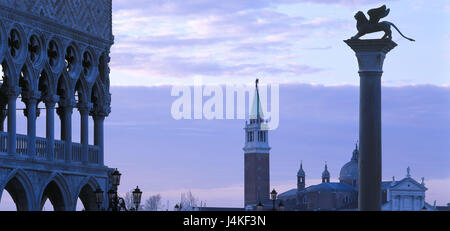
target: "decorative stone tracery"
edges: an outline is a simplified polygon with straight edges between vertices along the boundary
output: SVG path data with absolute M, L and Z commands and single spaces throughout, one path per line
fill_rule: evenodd
M 110 169 L 103 165 L 104 140 L 103 121 L 110 114 L 109 72 L 109 53 L 113 40 L 111 25 L 111 0 L 97 0 L 58 1 L 44 0 L 35 1 L 21 0 L 0 0 L 0 59 L 2 74 L 0 81 L 0 171 L 0 189 L 0 200 L 3 190 L 8 190 L 13 198 L 19 198 L 26 203 L 15 200 L 18 210 L 40 210 L 46 198 L 50 199 L 56 210 L 74 210 L 79 192 L 89 202 L 84 203 L 86 209 L 93 209 L 91 195 L 97 186 L 106 192 L 109 187 L 108 180 Z M 27 135 L 16 134 L 16 100 L 22 100 L 26 106 L 23 112 L 27 119 Z M 81 114 L 81 145 L 72 141 L 72 117 L 73 112 Z M 36 119 L 40 114 L 40 107 L 46 110 L 46 138 L 36 137 Z M 94 121 L 94 144 L 88 144 L 88 121 L 91 117 Z M 54 125 L 55 121 L 54 117 L 55 111 L 61 121 L 61 137 L 55 137 Z M 89 178 L 89 186 L 81 185 L 84 178 Z M 7 172 L 14 175 L 7 177 L 1 176 Z M 4 124 L 7 119 L 7 132 Z

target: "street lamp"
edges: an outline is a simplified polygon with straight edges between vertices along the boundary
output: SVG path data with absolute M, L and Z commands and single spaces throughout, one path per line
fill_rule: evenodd
M 120 184 L 120 178 L 122 174 L 116 168 L 111 174 L 111 179 L 113 187 L 107 192 L 109 203 L 109 209 L 113 211 L 120 211 L 122 210 L 127 211 L 125 200 L 121 197 L 119 197 L 117 193 L 117 189 Z M 132 202 L 135 206 L 135 208 L 130 208 L 130 210 L 134 210 L 137 211 L 139 206 L 141 202 L 142 191 L 137 187 L 136 188 L 132 193 Z
M 104 191 L 99 188 L 97 188 L 95 192 L 94 192 L 96 197 L 96 201 L 98 208 L 99 212 L 101 209 L 101 205 L 103 202 L 104 197 L 103 196 Z
M 109 204 L 109 208 L 113 211 L 117 211 L 117 192 L 115 190 L 111 189 L 107 192 Z
M 274 188 L 271 193 L 270 192 L 272 203 L 273 201 L 273 206 L 272 210 L 275 211 L 275 202 L 277 198 L 277 193 Z
M 120 185 L 120 181 L 121 173 L 116 169 L 118 168 L 116 168 L 111 175 L 112 179 L 112 182 L 113 186 L 118 187 L 116 186 Z
M 138 211 L 139 206 L 141 202 L 142 191 L 138 188 L 138 185 L 135 190 L 132 192 L 133 196 L 133 201 L 135 205 L 136 211 Z

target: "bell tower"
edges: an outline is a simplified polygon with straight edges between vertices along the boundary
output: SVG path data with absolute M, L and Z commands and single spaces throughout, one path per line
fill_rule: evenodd
M 245 132 L 244 161 L 245 166 L 244 175 L 244 206 L 251 205 L 255 205 L 260 202 L 264 203 L 269 201 L 270 186 L 269 155 L 270 148 L 268 144 L 268 132 L 267 125 L 264 120 L 264 117 L 261 105 L 258 87 L 258 79 L 256 79 L 255 91 L 252 108 L 249 117 L 249 121 L 246 121 Z
M 305 173 L 302 166 L 302 162 L 300 165 L 300 168 L 297 174 L 297 190 L 300 191 L 304 189 L 305 189 Z

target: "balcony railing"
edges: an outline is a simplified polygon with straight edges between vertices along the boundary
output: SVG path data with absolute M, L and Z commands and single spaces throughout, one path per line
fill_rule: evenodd
M 37 158 L 44 160 L 48 159 L 48 150 L 47 152 L 48 141 L 46 138 L 36 137 L 35 153 Z M 16 137 L 16 154 L 22 156 L 28 155 L 28 141 L 29 137 L 25 135 L 17 134 Z M 54 140 L 54 148 L 53 146 L 54 153 L 53 160 L 65 160 L 65 148 L 66 142 L 59 140 Z M 87 155 L 88 159 L 88 163 L 99 164 L 100 148 L 97 146 L 89 145 Z M 72 155 L 70 161 L 75 162 L 82 162 L 83 151 L 82 144 L 78 143 L 72 143 Z M 6 153 L 9 151 L 7 149 L 8 133 L 4 132 L 0 132 L 0 153 Z

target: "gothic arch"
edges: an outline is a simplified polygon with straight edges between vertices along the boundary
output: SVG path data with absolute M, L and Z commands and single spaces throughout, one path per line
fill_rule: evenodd
M 49 199 L 53 206 L 55 211 L 68 211 L 71 207 L 70 194 L 71 196 L 70 188 L 67 183 L 63 175 L 60 173 L 53 172 L 50 177 L 46 180 L 41 189 L 38 197 L 39 199 L 38 204 L 39 202 L 39 208 L 41 211 L 47 199 Z
M 15 168 L 11 173 L 10 172 L 4 181 L 0 186 L 0 200 L 3 190 L 7 190 L 13 199 L 16 205 L 18 211 L 28 211 L 33 210 L 34 192 L 30 178 L 28 176 L 24 170 L 19 168 Z
M 60 99 L 73 99 L 74 94 L 73 91 L 72 85 L 70 79 L 70 78 L 66 72 L 63 72 L 57 80 L 56 93 L 58 96 L 59 94 Z
M 7 82 L 3 82 L 4 85 L 6 83 L 6 86 L 12 86 L 10 87 L 17 86 L 18 84 L 19 79 L 17 78 L 16 71 L 14 68 L 14 64 L 10 56 L 6 55 L 3 60 L 2 65 L 2 69 L 4 74 L 3 79 L 5 81 L 5 77 Z
M 28 60 L 23 66 L 20 73 L 19 78 L 19 86 L 22 87 L 22 93 L 23 93 L 28 90 L 28 91 L 32 92 L 36 90 L 37 90 L 37 83 L 34 70 L 35 69 L 31 68 L 32 65 Z M 20 85 L 25 83 L 21 83 L 21 79 L 22 80 L 26 81 L 26 87 L 24 88 L 25 87 Z
M 40 72 L 40 74 L 38 80 L 38 88 L 40 87 L 41 77 L 42 79 L 42 75 L 44 72 L 47 76 L 46 75 L 48 86 L 48 91 L 51 95 L 55 95 L 57 92 L 58 84 L 57 84 L 59 79 L 57 78 L 55 78 L 55 73 L 53 72 L 52 71 L 49 65 L 44 65 L 43 69 Z
M 81 181 L 77 190 L 74 199 L 73 197 L 74 205 L 75 209 L 76 207 L 77 200 L 79 197 L 82 203 L 86 211 L 93 211 L 98 210 L 98 207 L 96 203 L 96 199 L 95 190 L 98 188 L 102 188 L 98 182 L 95 177 L 89 176 L 87 176 Z
M 104 93 L 105 91 L 102 84 L 100 79 L 97 79 L 97 80 L 94 84 L 91 90 L 90 98 L 90 102 L 93 103 L 93 109 L 98 108 L 105 104 L 105 96 L 104 98 L 105 93 Z
M 86 103 L 90 101 L 88 100 L 90 96 L 89 91 L 88 84 L 85 80 L 85 79 L 80 77 L 77 81 L 75 86 L 74 93 L 78 93 L 78 103 Z

